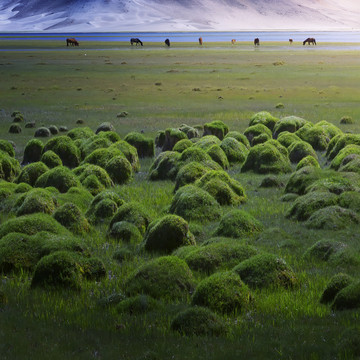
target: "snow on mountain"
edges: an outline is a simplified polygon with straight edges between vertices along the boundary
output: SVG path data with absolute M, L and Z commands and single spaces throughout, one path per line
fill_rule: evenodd
M 343 30 L 360 29 L 360 2 L 356 0 L 344 0 L 340 1 L 330 0 L 50 0 L 0 0 L 0 31 L 123 31 L 170 31 L 221 30 L 225 31 L 294 29 L 301 30 Z

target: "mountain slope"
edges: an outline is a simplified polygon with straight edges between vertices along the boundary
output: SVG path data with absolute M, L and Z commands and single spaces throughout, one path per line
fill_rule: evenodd
M 39 31 L 43 30 L 56 31 L 136 31 L 217 30 L 246 30 L 255 29 L 259 30 L 284 29 L 314 30 L 327 29 L 345 29 L 360 28 L 360 4 L 355 0 L 342 0 L 341 2 L 332 0 L 145 0 L 2 0 L 0 7 L 0 31 Z

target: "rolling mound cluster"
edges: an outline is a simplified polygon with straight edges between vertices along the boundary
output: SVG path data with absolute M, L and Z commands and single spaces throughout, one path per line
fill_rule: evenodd
M 336 231 L 360 224 L 360 135 L 343 133 L 338 127 L 324 120 L 315 124 L 299 117 L 289 116 L 279 119 L 263 111 L 253 115 L 245 132 L 231 131 L 222 121 L 214 121 L 195 127 L 184 125 L 159 131 L 154 139 L 132 131 L 122 140 L 111 123 L 103 123 L 95 131 L 85 126 L 69 130 L 52 126 L 36 129 L 34 136 L 25 146 L 21 162 L 15 158 L 14 143 L 0 139 L 0 211 L 3 219 L 0 225 L 0 274 L 28 272 L 31 277 L 31 288 L 67 288 L 79 291 L 85 281 L 101 281 L 107 274 L 106 261 L 95 256 L 88 240 L 103 232 L 108 242 L 119 247 L 113 258 L 119 263 L 129 260 L 137 254 L 146 254 L 146 260 L 123 281 L 124 295 L 115 299 L 118 313 L 142 313 L 161 308 L 166 303 L 184 301 L 188 308 L 176 315 L 170 325 L 173 330 L 188 335 L 219 335 L 227 332 L 223 314 L 240 314 L 255 306 L 261 289 L 284 289 L 290 291 L 298 286 L 298 276 L 282 257 L 259 249 L 255 246 L 277 237 L 286 242 L 280 230 L 269 229 L 242 207 L 249 200 L 245 187 L 232 174 L 251 172 L 265 175 L 260 187 L 283 189 L 282 200 L 290 203 L 285 217 L 308 228 Z M 152 218 L 141 203 L 124 199 L 118 189 L 132 181 L 140 169 L 140 158 L 153 158 L 147 177 L 149 181 L 171 180 L 175 188 L 171 202 L 158 218 Z M 336 310 L 360 307 L 360 280 L 340 272 L 330 279 L 321 297 L 321 302 Z M 303 256 L 336 263 L 345 257 L 351 261 L 347 243 L 326 240 L 315 243 Z M 213 223 L 211 238 L 198 240 L 196 230 Z M 16 140 L 15 126 L 25 121 L 20 112 L 14 112 L 11 130 Z M 278 175 L 286 179 L 286 184 L 279 180 Z

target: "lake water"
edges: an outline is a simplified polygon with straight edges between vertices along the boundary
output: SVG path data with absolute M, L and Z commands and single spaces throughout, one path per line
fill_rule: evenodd
M 240 41 L 253 41 L 254 38 L 259 37 L 261 41 L 288 41 L 289 37 L 296 41 L 302 41 L 308 37 L 315 37 L 317 42 L 349 42 L 360 43 L 360 31 L 300 31 L 241 31 L 237 32 L 130 32 L 116 32 L 70 33 L 50 33 L 46 32 L 30 33 L 26 32 L 4 33 L 0 33 L 0 40 L 57 40 L 69 37 L 74 37 L 83 41 L 116 41 L 114 42 L 128 41 L 132 37 L 137 37 L 144 41 L 153 42 L 163 42 L 167 37 L 173 42 L 188 42 L 197 41 L 200 36 L 202 37 L 204 42 L 227 42 L 233 39 Z

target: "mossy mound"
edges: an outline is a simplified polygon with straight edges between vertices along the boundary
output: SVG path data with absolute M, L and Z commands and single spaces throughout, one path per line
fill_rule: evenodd
M 1 151 L 0 152 L 0 179 L 11 182 L 18 176 L 21 170 L 20 164 L 19 164 L 18 160 L 12 157 L 6 153 Z
M 237 205 L 246 201 L 246 197 L 244 189 L 239 182 L 231 178 L 226 172 L 222 171 L 208 171 L 194 184 L 206 191 L 216 199 L 220 205 Z
M 311 217 L 307 221 L 305 225 L 309 228 L 315 229 L 340 230 L 352 225 L 356 225 L 360 223 L 360 216 L 351 210 L 343 208 L 339 206 L 329 206 L 325 208 L 320 209 L 313 213 Z
M 221 141 L 219 138 L 214 135 L 206 135 L 199 139 L 195 144 L 195 146 L 200 148 L 206 151 L 212 146 L 215 145 L 220 145 Z
M 88 181 L 88 178 L 95 177 L 100 184 L 101 184 L 103 188 L 102 190 L 111 187 L 113 184 L 113 182 L 105 169 L 96 165 L 86 164 L 78 167 L 73 170 L 73 173 L 84 186 L 94 195 L 98 194 L 100 192 L 97 188 L 93 189 L 91 185 L 92 185 L 92 181 Z
M 188 309 L 177 314 L 177 316 L 172 320 L 171 325 L 171 330 L 178 332 L 183 335 L 190 336 L 219 336 L 223 335 L 227 333 L 227 328 L 225 323 L 223 320 L 210 310 L 206 308 L 196 306 Z
M 327 176 L 322 178 L 315 181 L 306 188 L 306 193 L 313 192 L 320 192 L 318 191 L 326 192 L 330 192 L 338 195 L 346 191 L 354 191 L 359 189 L 360 181 L 359 183 L 359 178 L 356 174 L 356 177 L 349 177 L 342 176 L 346 174 L 340 174 L 329 171 L 327 172 Z
M 359 145 L 360 147 L 360 134 L 344 134 L 342 135 L 338 135 L 333 138 L 329 144 L 326 154 L 329 160 L 333 159 L 337 156 L 341 149 L 345 148 L 348 145 Z
M 277 139 L 281 145 L 285 146 L 287 149 L 293 143 L 299 141 L 303 140 L 302 139 L 294 133 L 291 133 L 287 131 L 283 131 L 285 132 L 281 132 L 277 138 Z
M 103 123 L 99 125 L 95 132 L 96 134 L 100 134 L 98 133 L 102 132 L 115 131 L 115 127 L 109 122 L 103 122 Z
M 360 306 L 360 281 L 354 281 L 339 291 L 335 297 L 334 301 L 332 304 L 332 309 L 335 310 L 342 310 L 359 308 Z
M 331 168 L 335 170 L 338 170 L 343 163 L 344 159 L 353 154 L 360 155 L 360 145 L 356 145 L 350 144 L 341 149 L 331 162 L 330 167 Z
M 50 150 L 56 153 L 60 158 L 64 166 L 66 166 L 70 168 L 74 168 L 80 164 L 81 154 L 79 149 L 69 137 L 64 135 L 62 136 L 58 136 L 49 140 L 45 145 L 43 149 L 43 153 Z
M 129 161 L 125 158 L 120 156 L 117 156 L 113 158 L 106 164 L 105 169 L 114 183 L 117 184 L 124 184 L 129 182 L 132 178 L 133 173 L 132 172 L 132 167 Z
M 296 276 L 292 270 L 283 259 L 273 254 L 264 253 L 255 256 L 243 261 L 233 269 L 240 277 L 244 283 L 253 288 L 259 288 L 272 286 L 291 287 L 296 284 Z
M 338 252 L 343 250 L 346 246 L 344 243 L 330 240 L 319 240 L 313 245 L 308 249 L 306 251 L 304 255 L 305 258 L 310 258 L 308 257 L 314 258 L 318 260 L 324 261 L 328 261 L 332 255 L 333 255 Z
M 41 161 L 42 162 L 49 168 L 53 168 L 57 166 L 62 166 L 63 164 L 61 159 L 56 153 L 51 150 L 49 150 L 42 154 Z
M 83 164 L 91 164 L 99 166 L 105 169 L 108 162 L 110 161 L 115 157 L 121 157 L 125 159 L 126 159 L 124 154 L 118 149 L 113 147 L 108 147 L 110 148 L 103 148 L 97 149 L 92 152 L 88 155 L 85 158 L 82 163 Z
M 86 189 L 82 187 L 72 187 L 65 193 L 56 193 L 53 188 L 49 188 L 46 190 L 52 191 L 56 197 L 60 206 L 68 202 L 72 202 L 78 206 L 81 210 L 83 212 L 87 211 L 93 199 L 93 195 Z
M 252 235 L 261 232 L 263 229 L 263 225 L 256 219 L 251 215 L 243 210 L 236 209 L 232 210 L 222 217 L 218 226 L 215 232 L 215 236 L 221 236 L 233 238 L 240 238 L 246 236 Z
M 273 130 L 275 125 L 279 119 L 273 116 L 268 112 L 266 111 L 263 111 L 256 113 L 251 117 L 249 122 L 249 126 L 254 126 L 252 125 L 260 124 L 264 125 L 272 131 Z
M 291 208 L 287 211 L 286 217 L 294 220 L 303 221 L 307 220 L 313 214 L 318 210 L 333 205 L 337 205 L 339 200 L 337 195 L 327 192 L 317 192 L 313 191 L 306 194 L 297 198 L 294 202 Z
M 346 191 L 342 193 L 341 192 L 339 199 L 339 206 L 350 209 L 358 213 L 360 213 L 360 193 L 355 191 Z
M 205 136 L 208 135 L 213 135 L 217 137 L 221 140 L 225 137 L 229 130 L 228 126 L 221 121 L 220 121 L 216 120 L 218 121 L 213 121 L 209 123 L 204 124 L 204 131 L 203 135 Z
M 272 137 L 272 131 L 266 126 L 260 123 L 256 123 L 258 124 L 250 126 L 244 131 L 244 134 L 247 138 L 251 145 L 253 143 L 253 139 L 259 136 L 264 135 L 265 135 L 266 139 L 271 139 Z
M 31 139 L 26 145 L 24 151 L 23 157 L 22 164 L 25 165 L 29 163 L 36 162 L 40 161 L 43 151 L 44 145 L 42 141 L 38 139 Z
M 342 135 L 343 133 L 340 128 L 339 128 L 335 125 L 325 120 L 323 120 L 315 124 L 315 127 L 320 127 L 325 130 L 326 133 L 330 140 L 336 136 L 338 135 Z
M 35 213 L 39 212 L 49 214 L 51 215 L 55 210 L 57 205 L 57 201 L 55 196 L 51 193 L 45 189 L 32 189 L 26 193 L 21 196 L 17 201 L 15 205 L 16 211 L 16 216 L 18 216 Z
M 296 116 L 286 116 L 288 117 L 281 118 L 275 125 L 273 129 L 273 137 L 276 139 L 279 135 L 282 132 L 287 131 L 291 133 L 294 133 L 307 123 L 309 122 L 304 119 Z
M 86 233 L 90 231 L 90 226 L 87 220 L 84 216 L 79 208 L 74 204 L 69 202 L 61 206 L 54 212 L 53 216 L 59 223 L 72 232 L 78 234 L 82 234 Z
M 125 138 L 123 139 L 126 141 L 137 149 L 138 155 L 140 158 L 149 157 L 153 157 L 155 154 L 155 149 L 154 140 L 151 138 L 146 138 L 143 134 L 135 132 L 130 132 L 132 133 L 127 134 Z
M 49 169 L 44 163 L 39 161 L 40 162 L 34 162 L 27 165 L 23 167 L 19 175 L 14 182 L 19 183 L 26 183 L 32 186 L 34 186 L 38 178 L 42 175 L 46 173 Z
M 109 232 L 109 237 L 116 240 L 131 244 L 137 244 L 141 242 L 143 238 L 142 239 L 142 235 L 137 227 L 133 224 L 129 222 L 125 221 L 121 221 L 113 224 L 110 231 Z
M 17 232 L 29 235 L 33 235 L 41 231 L 44 231 L 55 234 L 69 234 L 66 228 L 62 226 L 53 218 L 50 215 L 42 213 L 33 213 L 35 214 L 26 215 L 8 220 L 0 225 L 0 238 L 12 232 Z
M 59 132 L 59 130 L 57 126 L 55 125 L 50 125 L 48 128 L 51 134 L 53 135 L 57 135 Z
M 296 136 L 297 134 L 301 139 L 302 140 L 310 144 L 314 150 L 321 151 L 325 151 L 327 148 L 330 141 L 330 137 L 326 130 L 321 126 L 315 126 L 317 125 L 313 126 L 304 126 L 296 132 Z
M 256 145 L 250 149 L 249 153 L 241 170 L 242 172 L 251 171 L 262 174 L 273 173 L 277 174 L 282 173 L 286 173 L 291 172 L 291 167 L 289 159 L 281 152 L 278 148 L 268 141 L 268 142 L 261 144 Z
M 304 141 L 296 141 L 291 144 L 288 149 L 289 151 L 289 158 L 292 163 L 297 163 L 304 158 L 308 156 L 312 156 L 316 159 L 317 159 L 317 155 L 316 153 L 310 144 Z
M 69 131 L 66 135 L 67 136 L 71 138 L 73 140 L 83 139 L 87 139 L 95 135 L 95 134 L 91 128 L 87 127 L 78 127 Z
M 340 124 L 353 124 L 355 123 L 354 119 L 350 116 L 343 116 L 340 120 Z
M 11 142 L 10 142 L 6 140 L 1 140 L 0 138 L 0 151 L 4 152 L 5 153 L 11 157 L 15 157 L 15 151 L 14 147 Z
M 260 187 L 265 188 L 280 188 L 284 186 L 284 184 L 278 177 L 271 175 L 263 178 L 260 184 Z
M 251 294 L 248 288 L 241 280 L 237 273 L 228 271 L 229 272 L 218 272 L 203 280 L 199 283 L 192 297 L 192 305 L 207 307 L 214 311 L 227 314 L 236 312 L 239 313 L 245 309 L 246 309 L 250 302 L 251 298 Z
M 9 131 L 7 131 L 11 134 L 20 134 L 22 132 L 22 128 L 20 124 L 16 123 L 15 123 L 11 125 L 10 124 Z
M 320 303 L 328 304 L 333 302 L 336 296 L 339 292 L 340 291 L 351 284 L 354 280 L 352 277 L 347 274 L 343 273 L 339 273 L 339 274 L 334 275 L 327 284 L 322 294 L 320 299 Z
M 14 190 L 14 193 L 17 194 L 21 194 L 26 193 L 32 189 L 32 186 L 26 183 L 25 183 L 22 182 L 18 184 Z
M 176 215 L 166 215 L 160 219 L 153 221 L 149 226 L 144 237 L 144 248 L 148 251 L 152 251 L 169 254 L 174 250 L 182 246 L 191 245 L 195 245 L 195 240 L 189 229 L 188 223 L 181 217 Z
M 222 212 L 219 204 L 208 192 L 193 185 L 186 185 L 177 190 L 170 207 L 169 212 L 180 216 L 189 221 L 199 221 L 204 222 L 213 221 L 219 219 Z
M 187 139 L 183 139 L 179 141 L 174 145 L 172 151 L 175 151 L 181 153 L 188 148 L 193 146 L 194 144 L 191 140 Z
M 161 148 L 162 148 L 165 142 L 165 131 L 163 130 L 159 130 L 161 131 L 158 131 L 155 137 L 155 146 Z
M 105 137 L 97 136 L 98 135 L 93 135 L 93 136 L 83 140 L 80 144 L 79 147 L 83 159 L 84 159 L 94 151 L 98 149 L 107 148 L 111 146 L 112 144 L 110 140 Z M 76 140 L 75 139 L 74 143 L 76 142 L 77 144 L 78 140 Z
M 175 191 L 176 191 L 181 187 L 185 185 L 194 183 L 197 179 L 201 178 L 204 174 L 210 170 L 206 165 L 196 162 L 191 162 L 181 167 L 176 176 L 175 183 Z
M 103 137 L 107 139 L 112 143 L 117 143 L 115 142 L 121 141 L 121 138 L 119 134 L 118 134 L 114 131 L 104 131 L 106 132 L 101 132 L 97 135 L 100 137 Z
M 212 161 L 212 159 L 208 153 L 204 150 L 198 147 L 194 146 L 184 150 L 180 155 L 180 156 L 179 160 L 181 164 L 184 164 L 195 161 L 195 162 L 204 163 Z
M 111 144 L 111 148 L 115 148 L 120 150 L 125 156 L 126 158 L 130 163 L 132 167 L 134 172 L 138 172 L 140 170 L 140 166 L 139 157 L 136 148 L 125 141 L 121 140 L 122 141 L 118 141 L 112 145 Z
M 217 163 L 224 169 L 228 169 L 230 165 L 229 162 L 228 158 L 226 154 L 222 148 L 218 145 L 213 145 L 207 150 L 207 154 L 210 155 L 211 159 Z M 224 138 L 223 142 L 225 140 Z
M 285 193 L 294 193 L 299 195 L 303 195 L 308 187 L 317 180 L 322 178 L 327 177 L 326 173 L 320 169 L 316 168 L 312 166 L 307 166 L 301 168 L 292 174 L 291 175 L 285 187 Z
M 338 171 L 343 172 L 352 172 L 360 174 L 360 155 L 353 154 L 344 158 L 340 167 Z
M 35 183 L 35 187 L 43 187 L 41 188 L 50 187 L 54 187 L 62 193 L 66 192 L 72 187 L 79 187 L 80 185 L 79 179 L 77 177 L 68 167 L 63 166 L 59 166 L 45 172 L 45 173 L 39 176 Z
M 231 137 L 234 138 L 239 142 L 243 144 L 249 149 L 250 147 L 250 143 L 246 136 L 243 134 L 237 131 L 229 131 L 227 135 L 226 134 L 225 138 Z
M 186 134 L 182 131 L 178 129 L 174 128 L 168 128 L 167 130 L 166 128 L 164 135 L 165 137 L 164 142 L 162 147 L 162 151 L 172 151 L 175 144 L 179 141 L 183 139 L 187 139 L 187 138 Z
M 178 171 L 179 161 L 181 154 L 177 152 L 171 151 L 166 151 L 159 154 L 152 164 L 149 170 L 149 179 L 154 181 L 155 180 L 163 180 L 168 179 L 173 180 L 176 176 Z
M 188 251 L 183 254 L 174 253 L 178 256 L 184 259 L 193 271 L 197 271 L 204 272 L 209 274 L 214 272 L 217 270 L 229 270 L 240 262 L 257 254 L 258 252 L 254 247 L 243 244 L 237 240 L 233 239 L 224 239 L 216 242 L 212 242 L 207 245 L 192 248 L 188 247 Z
M 220 147 L 224 152 L 230 164 L 240 163 L 242 164 L 245 160 L 248 155 L 249 151 L 247 147 L 242 143 L 238 142 L 235 138 L 229 137 L 224 139 L 221 143 Z
M 188 138 L 189 139 L 198 138 L 200 136 L 199 131 L 197 128 L 189 126 L 185 124 L 182 124 L 179 128 L 179 130 L 185 133 Z
M 111 231 L 113 225 L 118 222 L 125 221 L 129 222 L 135 225 L 143 235 L 151 222 L 150 218 L 144 209 L 141 204 L 134 202 L 128 202 L 130 203 L 125 203 L 119 207 L 118 211 L 115 214 L 111 220 L 109 227 Z
M 182 260 L 175 256 L 163 256 L 155 259 L 141 266 L 132 273 L 126 281 L 125 286 L 126 292 L 130 295 L 145 294 L 151 296 L 156 299 L 174 300 L 181 299 L 186 299 L 194 289 L 194 280 L 192 272 L 184 260 Z
M 298 163 L 296 167 L 296 171 L 304 167 L 311 166 L 320 169 L 320 166 L 318 160 L 311 155 L 309 155 L 304 157 L 298 162 Z
M 116 307 L 116 311 L 121 314 L 127 313 L 125 314 L 135 315 L 147 313 L 151 311 L 158 310 L 162 308 L 162 303 L 148 295 L 139 295 L 122 300 Z
M 51 135 L 51 134 L 50 130 L 46 127 L 40 127 L 35 130 L 34 137 L 50 137 Z

